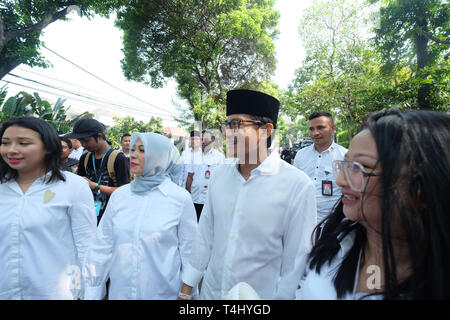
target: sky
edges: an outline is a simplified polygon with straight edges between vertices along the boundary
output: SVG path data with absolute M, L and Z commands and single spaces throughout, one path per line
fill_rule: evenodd
M 178 114 L 175 104 L 187 107 L 186 103 L 176 95 L 176 82 L 170 79 L 163 88 L 155 89 L 140 83 L 127 81 L 122 73 L 120 61 L 123 57 L 122 48 L 122 31 L 114 26 L 114 20 L 98 17 L 89 20 L 78 16 L 75 11 L 69 15 L 70 21 L 56 21 L 46 28 L 42 37 L 46 47 L 41 49 L 42 54 L 53 66 L 47 69 L 20 65 L 2 80 L 10 81 L 8 85 L 8 97 L 22 90 L 29 92 L 39 92 L 41 98 L 54 103 L 58 97 L 66 98 L 65 106 L 70 106 L 69 113 L 78 114 L 87 111 L 95 113 L 93 117 L 109 126 L 113 124 L 112 116 L 121 117 L 131 116 L 137 120 L 148 121 L 152 116 L 162 118 L 164 126 L 178 126 L 172 116 Z M 275 42 L 277 62 L 276 72 L 272 80 L 285 90 L 294 77 L 295 70 L 300 66 L 304 53 L 298 33 L 298 27 L 303 9 L 311 5 L 311 0 L 277 0 L 275 7 L 280 13 L 279 27 L 280 35 Z M 0 87 L 6 82 L 0 81 Z M 13 85 L 14 82 L 23 86 Z M 54 88 L 66 90 L 65 92 Z

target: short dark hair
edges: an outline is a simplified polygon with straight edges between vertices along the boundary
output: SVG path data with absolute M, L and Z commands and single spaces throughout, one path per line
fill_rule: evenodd
M 203 130 L 202 133 L 203 136 L 206 132 L 206 134 L 210 134 L 211 138 L 211 140 L 215 140 L 215 137 L 213 133 L 211 132 L 213 131 L 207 130 Z
M 309 116 L 308 120 L 312 120 L 319 117 L 324 116 L 330 119 L 331 123 L 331 124 L 335 124 L 334 123 L 333 117 L 329 112 L 323 111 L 319 112 L 315 112 L 313 113 Z
M 121 142 L 122 142 L 124 138 L 130 136 L 131 138 L 131 134 L 127 133 L 123 134 L 121 138 Z
M 72 147 L 72 143 L 70 139 L 66 137 L 60 137 L 60 140 L 65 142 L 70 150 L 71 148 L 72 150 L 73 145 Z
M 8 128 L 12 126 L 16 126 L 32 130 L 39 133 L 42 142 L 46 151 L 47 151 L 44 159 L 46 172 L 52 172 L 50 177 L 46 183 L 59 180 L 66 181 L 60 169 L 62 148 L 59 136 L 55 129 L 47 122 L 38 118 L 25 116 L 12 119 L 3 123 L 0 129 L 0 140 Z M 2 183 L 7 181 L 16 179 L 18 175 L 18 171 L 12 168 L 0 157 L 0 180 Z
M 98 142 L 98 135 L 100 134 L 103 140 L 107 141 L 109 145 L 110 144 L 111 144 L 106 138 L 106 136 L 104 132 L 101 132 L 97 133 L 91 136 L 96 140 L 94 141 Z
M 273 120 L 271 118 L 260 116 L 249 115 L 249 117 L 253 120 L 255 120 L 260 122 L 262 123 L 258 126 L 262 126 L 268 123 L 272 124 L 274 127 L 275 129 L 276 127 Z M 272 143 L 272 136 L 269 136 L 267 140 L 267 148 L 271 148 L 270 147 Z
M 194 130 L 190 132 L 190 137 L 192 137 L 196 136 L 201 137 L 201 135 L 199 131 Z

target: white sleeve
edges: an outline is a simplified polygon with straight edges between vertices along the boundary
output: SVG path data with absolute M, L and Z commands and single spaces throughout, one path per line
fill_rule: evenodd
M 197 218 L 195 208 L 189 195 L 187 195 L 185 201 L 182 211 L 179 224 L 178 231 L 178 237 L 179 249 L 181 257 L 182 269 L 182 273 L 184 270 L 188 264 L 191 252 L 192 247 L 195 237 L 197 229 Z
M 84 270 L 85 276 L 85 300 L 98 300 L 103 298 L 106 294 L 106 282 L 109 276 L 113 255 L 113 242 L 114 244 L 112 218 L 114 215 L 114 210 L 115 194 L 113 193 L 109 201 L 106 209 L 98 226 L 96 236 L 88 253 Z
M 68 213 L 70 218 L 73 237 L 76 248 L 81 270 L 83 270 L 87 253 L 95 237 L 97 225 L 97 221 L 92 193 L 87 182 L 88 181 L 76 181 L 78 185 L 72 185 L 69 182 L 68 188 L 77 188 L 77 192 L 73 192 L 72 203 Z
M 297 287 L 306 267 L 307 257 L 312 246 L 312 234 L 317 222 L 317 215 L 315 189 L 311 181 L 305 181 L 300 189 L 293 192 L 294 196 L 288 210 L 290 214 L 285 224 L 285 231 L 283 237 L 283 249 L 281 271 L 277 287 L 277 291 L 274 295 L 274 299 L 294 299 Z
M 210 194 L 208 191 L 208 196 L 201 215 L 195 239 L 189 261 L 184 272 L 183 271 L 182 279 L 184 283 L 192 287 L 197 286 L 201 279 L 209 263 L 211 255 L 213 239 L 213 215 L 212 208 L 210 205 Z
M 296 153 L 293 163 L 293 167 L 294 166 L 299 169 L 300 169 L 301 161 L 301 153 L 300 151 Z

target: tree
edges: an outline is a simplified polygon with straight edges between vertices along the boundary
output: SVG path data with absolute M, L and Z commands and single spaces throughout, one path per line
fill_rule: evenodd
M 435 0 L 371 0 L 372 3 L 381 2 L 380 15 L 380 22 L 376 30 L 375 42 L 385 61 L 384 69 L 389 72 L 398 70 L 408 66 L 411 70 L 411 74 L 409 86 L 414 86 L 415 104 L 420 108 L 431 109 L 438 105 L 441 92 L 440 83 L 436 83 L 433 77 L 444 69 L 448 70 L 450 50 L 450 5 L 449 1 Z M 449 73 L 442 80 L 448 82 Z M 448 95 L 448 91 L 444 94 Z M 446 104 L 448 109 L 448 101 Z
M 69 1 L 65 0 L 57 1 L 52 1 L 36 0 L 32 1 L 18 0 L 1 1 L 0 10 L 0 80 L 9 72 L 22 63 L 32 66 L 48 67 L 49 63 L 44 60 L 39 51 L 41 44 L 40 37 L 45 27 L 57 20 L 65 20 L 68 13 L 75 11 L 81 15 L 90 17 L 94 12 L 106 15 L 110 13 L 113 8 L 117 8 L 127 3 L 122 0 L 85 0 Z
M 118 12 L 116 25 L 124 31 L 124 58 L 122 62 L 123 72 L 128 79 L 146 83 L 154 87 L 161 87 L 167 78 L 175 78 L 178 84 L 178 94 L 187 101 L 196 121 L 203 121 L 216 127 L 224 117 L 225 92 L 251 82 L 260 82 L 269 78 L 275 68 L 274 47 L 273 40 L 278 34 L 276 28 L 280 14 L 273 9 L 274 0 L 187 0 L 183 1 L 167 0 L 137 1 Z
M 350 140 L 355 129 L 367 113 L 377 109 L 380 104 L 386 104 L 385 100 L 378 102 L 368 100 L 367 96 L 374 95 L 374 90 L 381 91 L 389 91 L 390 85 L 390 79 L 382 79 L 379 73 L 380 65 L 380 57 L 370 47 L 368 40 L 370 36 L 370 19 L 371 9 L 361 1 L 329 0 L 315 1 L 310 8 L 306 9 L 299 28 L 300 36 L 305 44 L 306 55 L 302 65 L 296 72 L 296 78 L 291 85 L 289 91 L 282 94 L 283 111 L 295 119 L 296 115 L 301 114 L 306 116 L 315 111 L 328 111 L 344 119 L 344 123 Z
M 131 117 L 127 117 L 123 118 L 113 117 L 114 125 L 107 129 L 107 139 L 111 142 L 113 147 L 116 148 L 120 147 L 120 141 L 123 134 L 135 132 L 162 132 L 163 129 L 162 124 L 162 119 L 158 118 L 151 118 L 147 124 L 142 121 L 137 121 Z
M 65 134 L 71 131 L 72 128 L 76 121 L 83 118 L 91 118 L 93 114 L 85 112 L 72 118 L 68 117 L 67 112 L 70 108 L 64 106 L 65 99 L 58 99 L 53 107 L 47 100 L 42 100 L 38 93 L 33 93 L 32 95 L 23 91 L 14 96 L 9 98 L 4 102 L 7 93 L 6 86 L 5 86 L 0 89 L 0 122 L 22 116 L 35 116 L 47 121 L 54 127 L 59 134 Z

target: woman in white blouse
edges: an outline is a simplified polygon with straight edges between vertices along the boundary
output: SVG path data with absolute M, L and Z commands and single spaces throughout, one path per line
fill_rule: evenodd
M 309 256 L 309 266 L 296 294 L 298 299 L 450 299 L 450 199 L 449 195 L 450 181 L 449 165 L 450 161 L 450 115 L 444 113 L 416 110 L 403 113 L 395 108 L 376 113 L 369 118 L 365 129 L 353 138 L 343 161 L 333 161 L 336 183 L 342 187 L 342 198 L 333 213 L 326 218 L 323 229 Z
M 103 299 L 106 293 L 105 282 L 110 279 L 108 299 L 177 299 L 182 283 L 181 276 L 190 254 L 192 242 L 196 234 L 197 220 L 194 207 L 189 192 L 173 183 L 181 171 L 178 151 L 166 137 L 155 133 L 133 133 L 131 139 L 130 165 L 131 171 L 135 176 L 135 180 L 130 184 L 120 187 L 112 195 L 104 215 L 99 225 L 96 238 L 89 252 L 86 267 L 86 292 L 85 299 Z
M 82 265 L 89 246 L 92 242 L 96 231 L 96 217 L 92 194 L 86 181 L 77 175 L 60 170 L 62 147 L 56 130 L 43 120 L 30 117 L 23 117 L 4 122 L 0 130 L 1 143 L 0 148 L 0 277 L 0 300 L 9 299 L 76 299 L 82 297 Z

